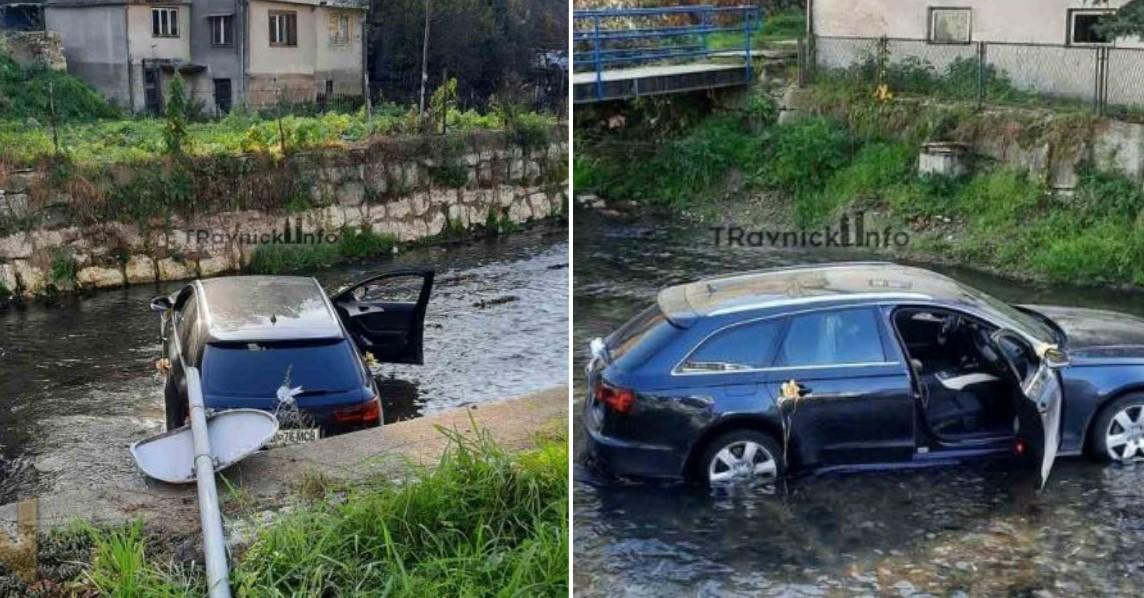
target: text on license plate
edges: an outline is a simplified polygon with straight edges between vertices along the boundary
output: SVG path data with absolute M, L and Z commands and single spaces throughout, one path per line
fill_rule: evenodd
M 278 447 L 311 442 L 318 440 L 320 436 L 320 432 L 318 428 L 310 429 L 280 429 L 266 445 L 270 447 Z

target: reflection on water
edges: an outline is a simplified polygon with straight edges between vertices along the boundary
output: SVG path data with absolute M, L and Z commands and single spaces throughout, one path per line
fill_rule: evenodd
M 714 493 L 703 488 L 608 479 L 585 465 L 578 409 L 576 418 L 574 485 L 574 585 L 579 596 L 756 595 L 934 594 L 939 595 L 1139 595 L 1144 578 L 1144 467 L 1104 467 L 1076 459 L 1058 461 L 1046 490 L 1038 493 L 1026 474 L 999 463 L 921 470 L 807 477 L 788 483 L 772 496 L 761 492 Z M 659 287 L 725 272 L 794 264 L 867 258 L 856 254 L 714 247 L 707 231 L 658 222 L 618 222 L 578 213 L 575 226 L 574 343 L 576 394 L 581 395 L 588 340 L 611 331 L 652 301 Z M 947 274 L 1011 302 L 1080 305 L 1144 314 L 1140 296 L 1057 286 L 1018 284 L 969 271 L 943 269 Z
M 98 485 L 103 477 L 136 475 L 124 446 L 161 429 L 163 417 L 162 383 L 152 366 L 160 351 L 158 317 L 147 309 L 151 296 L 173 292 L 184 283 L 171 283 L 95 293 L 91 297 L 69 298 L 53 308 L 34 304 L 0 312 L 0 504 L 34 492 Z M 566 383 L 568 243 L 566 229 L 537 229 L 508 237 L 455 246 L 418 249 L 391 260 L 353 264 L 314 274 L 329 291 L 363 278 L 369 273 L 396 265 L 429 266 L 439 272 L 426 319 L 425 366 L 382 366 L 378 373 L 387 424 L 468 403 L 498 399 Z M 512 295 L 517 300 L 497 302 Z

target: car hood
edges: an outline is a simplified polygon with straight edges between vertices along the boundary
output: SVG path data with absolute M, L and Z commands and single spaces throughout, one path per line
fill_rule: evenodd
M 1144 360 L 1144 319 L 1126 314 L 1104 310 L 1069 307 L 1031 305 L 1026 307 L 1042 314 L 1049 318 L 1062 328 L 1067 336 L 1066 349 L 1070 356 L 1103 359 L 1119 359 Z

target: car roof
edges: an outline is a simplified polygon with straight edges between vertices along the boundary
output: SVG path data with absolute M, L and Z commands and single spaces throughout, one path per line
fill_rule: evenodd
M 711 278 L 666 288 L 659 293 L 657 301 L 665 316 L 677 325 L 686 326 L 700 318 L 734 313 L 818 303 L 852 303 L 884 300 L 958 302 L 973 301 L 970 290 L 950 278 L 928 270 L 885 262 L 849 262 L 764 270 Z
M 344 338 L 344 333 L 339 320 L 323 288 L 314 278 L 279 276 L 239 276 L 200 280 L 196 284 L 199 288 L 209 342 L 258 342 Z

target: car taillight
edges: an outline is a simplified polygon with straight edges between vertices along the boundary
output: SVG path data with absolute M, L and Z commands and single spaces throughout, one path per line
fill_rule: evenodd
M 601 382 L 596 386 L 595 393 L 595 397 L 596 401 L 610 407 L 613 411 L 623 414 L 628 413 L 634 404 L 635 400 L 635 395 L 633 391 L 625 389 L 610 386 Z
M 343 424 L 372 424 L 380 421 L 381 413 L 380 401 L 376 396 L 369 401 L 354 407 L 335 411 L 333 415 L 335 422 Z

